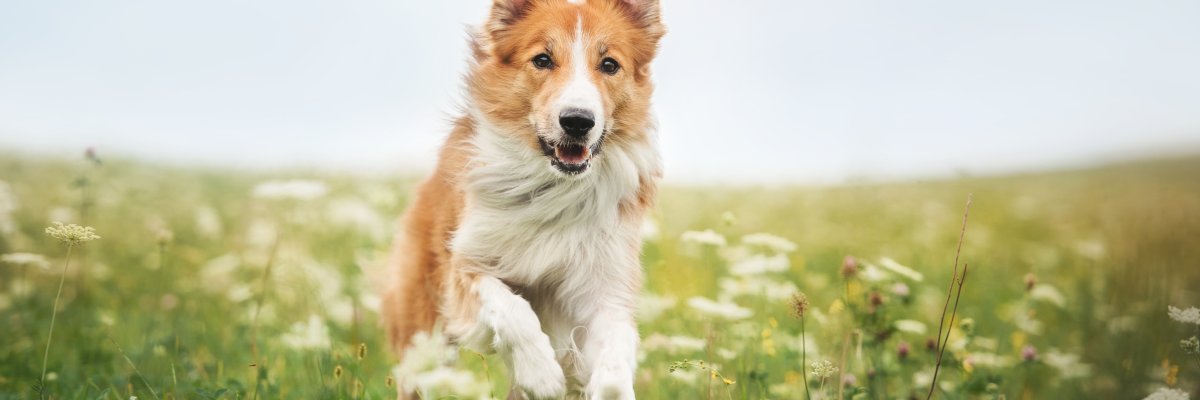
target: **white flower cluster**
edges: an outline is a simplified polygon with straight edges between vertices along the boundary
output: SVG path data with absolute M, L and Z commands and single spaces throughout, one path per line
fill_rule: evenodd
M 1200 325 L 1200 309 L 1194 307 L 1190 307 L 1186 309 L 1177 308 L 1173 306 L 1168 306 L 1168 316 L 1174 320 L 1183 323 Z
M 316 315 L 310 315 L 307 321 L 293 324 L 288 332 L 281 336 L 281 340 L 287 347 L 300 350 L 321 349 L 328 349 L 330 346 L 330 336 L 328 327 L 322 319 Z
M 318 198 L 325 195 L 328 191 L 326 184 L 319 181 L 294 179 L 296 180 L 281 180 L 269 181 L 258 184 L 253 190 L 254 197 L 265 199 L 278 200 L 286 199 L 307 200 Z
M 1168 388 L 1161 388 L 1144 398 L 1144 400 L 1189 400 L 1191 396 L 1186 392 L 1178 389 Z
M 42 269 L 48 269 L 49 263 L 45 257 L 39 254 L 27 253 L 10 253 L 8 254 L 0 255 L 0 261 L 12 265 L 21 266 L 36 267 Z
M 816 379 L 825 379 L 834 376 L 838 370 L 829 360 L 822 360 L 818 361 L 811 362 L 812 374 Z

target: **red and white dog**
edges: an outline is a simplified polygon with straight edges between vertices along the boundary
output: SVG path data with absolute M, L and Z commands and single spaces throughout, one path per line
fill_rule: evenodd
M 652 87 L 649 68 L 664 30 L 660 21 L 658 0 L 495 0 L 487 23 L 473 38 L 474 62 L 467 78 L 468 97 L 465 109 L 441 151 L 436 171 L 422 186 L 403 219 L 390 268 L 397 273 L 385 295 L 383 312 L 392 345 L 401 357 L 413 334 L 432 329 L 438 320 L 455 343 L 482 352 L 498 352 L 511 370 L 510 398 L 551 398 L 632 399 L 638 337 L 633 311 L 642 280 L 639 227 L 654 198 L 661 170 L 650 106 Z

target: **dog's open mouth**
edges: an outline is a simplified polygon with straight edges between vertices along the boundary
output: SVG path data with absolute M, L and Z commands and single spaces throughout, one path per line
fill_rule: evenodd
M 591 160 L 599 150 L 600 142 L 591 147 L 587 146 L 583 143 L 569 142 L 562 142 L 552 145 L 543 139 L 539 138 L 539 143 L 545 155 L 550 158 L 551 164 L 561 172 L 571 175 L 578 174 L 584 172 L 590 165 Z

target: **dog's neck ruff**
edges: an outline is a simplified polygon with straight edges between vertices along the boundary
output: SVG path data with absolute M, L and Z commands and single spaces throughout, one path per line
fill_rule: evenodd
M 517 136 L 501 133 L 484 119 L 476 117 L 476 132 L 473 140 L 472 159 L 460 182 L 466 197 L 462 221 L 451 243 L 454 252 L 493 274 L 516 283 L 532 285 L 546 278 L 565 279 L 563 267 L 594 269 L 628 261 L 614 259 L 629 251 L 621 251 L 637 241 L 637 230 L 623 226 L 621 211 L 623 205 L 637 201 L 638 191 L 643 180 L 653 179 L 659 168 L 657 148 L 649 131 L 645 142 L 623 143 L 618 140 L 608 140 L 589 171 L 575 176 L 567 176 L 555 170 L 546 157 L 523 142 Z

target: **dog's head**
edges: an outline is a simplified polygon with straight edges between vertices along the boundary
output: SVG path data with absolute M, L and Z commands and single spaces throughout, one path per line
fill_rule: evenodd
M 468 81 L 472 106 L 501 134 L 513 136 L 547 158 L 549 165 L 562 174 L 573 176 L 586 172 L 602 151 L 605 142 L 642 140 L 649 118 L 649 100 L 652 90 L 649 66 L 664 30 L 659 18 L 659 0 L 494 0 L 489 20 L 474 39 L 476 64 Z

